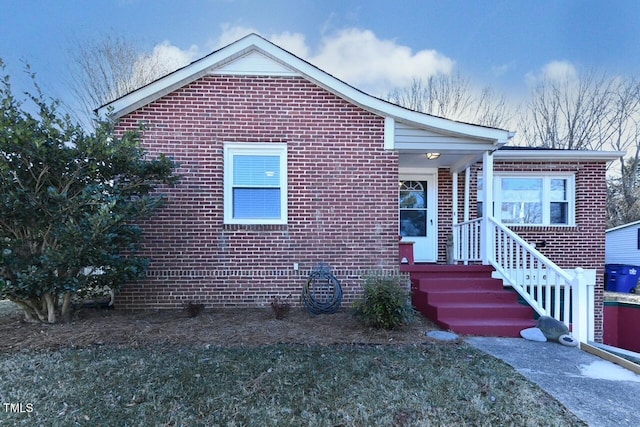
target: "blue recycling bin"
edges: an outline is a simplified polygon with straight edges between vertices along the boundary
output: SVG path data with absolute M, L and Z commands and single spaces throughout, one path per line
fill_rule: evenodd
M 612 264 L 607 264 L 605 267 L 605 289 L 612 292 L 627 293 L 634 292 L 640 277 L 640 267 L 632 265 Z

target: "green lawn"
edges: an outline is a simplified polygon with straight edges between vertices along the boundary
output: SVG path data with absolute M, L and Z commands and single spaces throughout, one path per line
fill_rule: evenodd
M 0 355 L 0 401 L 33 405 L 33 412 L 13 413 L 0 407 L 0 425 L 87 426 L 450 426 L 585 426 L 556 401 L 503 363 L 461 343 L 430 343 L 416 346 L 376 346 L 364 345 L 312 346 L 285 344 L 256 347 L 210 348 L 181 347 L 130 349 L 98 347 L 54 352 L 22 352 Z

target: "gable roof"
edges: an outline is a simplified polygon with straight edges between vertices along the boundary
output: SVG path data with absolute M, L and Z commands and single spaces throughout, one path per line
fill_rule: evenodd
M 367 94 L 323 71 L 306 61 L 255 34 L 251 34 L 157 80 L 98 108 L 97 113 L 103 116 L 109 114 L 113 118 L 117 119 L 171 92 L 206 75 L 251 75 L 300 76 L 336 95 L 375 114 L 385 117 L 385 148 L 393 148 L 395 122 L 401 122 L 413 127 L 453 136 L 467 138 L 490 144 L 496 147 L 503 146 L 514 134 L 505 130 L 455 121 L 411 110 Z

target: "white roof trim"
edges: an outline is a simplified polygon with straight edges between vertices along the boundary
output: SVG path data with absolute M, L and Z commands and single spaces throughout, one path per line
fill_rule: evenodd
M 509 131 L 454 121 L 406 109 L 362 92 L 255 34 L 251 34 L 133 92 L 104 105 L 97 110 L 100 115 L 107 115 L 110 111 L 113 118 L 118 118 L 147 104 L 209 73 L 215 73 L 215 68 L 220 68 L 253 50 L 256 50 L 331 92 L 373 113 L 410 123 L 415 126 L 434 130 L 440 133 L 465 136 L 491 142 L 497 147 L 505 144 L 514 134 Z
M 617 230 L 638 225 L 640 224 L 640 220 L 621 225 L 608 229 L 605 231 L 606 233 Z
M 395 120 L 391 117 L 385 117 L 384 138 L 384 148 L 388 150 L 393 150 L 395 143 Z
M 552 150 L 536 149 L 534 150 L 498 150 L 493 152 L 495 159 L 504 159 L 524 161 L 555 160 L 569 161 L 570 160 L 605 161 L 614 161 L 622 157 L 627 153 L 620 151 L 604 151 L 570 150 Z

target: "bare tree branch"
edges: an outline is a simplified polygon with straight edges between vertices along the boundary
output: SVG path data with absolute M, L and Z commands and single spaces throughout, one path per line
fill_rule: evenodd
M 534 86 L 519 125 L 520 141 L 528 146 L 552 148 L 599 150 L 603 147 L 612 131 L 610 118 L 612 114 L 612 101 L 615 96 L 615 88 L 614 80 L 591 71 L 576 78 L 568 74 L 561 79 L 545 77 Z
M 609 77 L 592 71 L 578 75 L 568 74 L 562 78 L 544 78 L 533 87 L 531 95 L 520 123 L 520 139 L 525 145 L 552 148 L 587 150 L 611 149 L 628 153 L 609 168 L 607 204 L 608 223 L 610 227 L 634 221 L 640 219 L 640 178 L 638 172 L 640 168 L 640 81 L 634 78 Z
M 81 114 L 91 118 L 95 109 L 149 83 L 170 72 L 176 68 L 176 63 L 163 61 L 161 57 L 153 52 L 144 52 L 138 45 L 122 36 L 106 34 L 100 38 L 78 42 L 75 49 L 72 53 L 69 67 L 68 84 L 69 88 L 83 109 Z
M 504 96 L 498 96 L 491 88 L 484 88 L 479 92 L 472 87 L 469 80 L 458 74 L 452 75 L 437 74 L 424 80 L 415 78 L 409 87 L 392 90 L 386 97 L 389 101 L 413 110 L 454 120 L 463 121 L 493 127 L 505 127 L 509 120 L 509 113 Z

